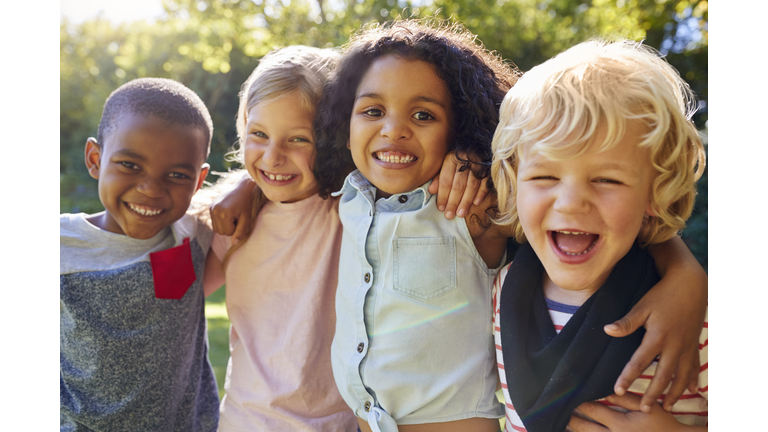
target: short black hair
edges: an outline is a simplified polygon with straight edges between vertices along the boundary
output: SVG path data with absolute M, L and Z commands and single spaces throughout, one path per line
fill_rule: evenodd
M 326 86 L 317 108 L 315 128 L 317 134 L 314 173 L 319 185 L 319 194 L 325 198 L 342 187 L 345 176 L 355 167 L 348 147 L 350 118 L 358 85 L 373 62 L 386 55 L 395 55 L 404 59 L 424 61 L 434 66 L 438 75 L 445 83 L 451 98 L 453 117 L 449 150 L 464 151 L 475 163 L 463 162 L 479 178 L 489 177 L 492 157 L 491 143 L 499 118 L 499 107 L 505 95 L 521 74 L 514 64 L 504 62 L 494 53 L 487 50 L 475 36 L 460 24 L 434 19 L 408 19 L 392 21 L 384 24 L 371 24 L 353 36 L 344 48 L 343 58 L 333 77 Z M 494 190 L 489 178 L 489 189 Z
M 97 141 L 99 145 L 103 145 L 107 136 L 114 132 L 117 126 L 119 117 L 128 114 L 136 114 L 156 117 L 170 124 L 187 125 L 201 128 L 206 136 L 206 159 L 210 151 L 210 145 L 213 129 L 211 117 L 207 108 L 197 94 L 179 82 L 170 79 L 160 78 L 138 78 L 122 85 L 110 94 L 105 103 L 98 129 Z

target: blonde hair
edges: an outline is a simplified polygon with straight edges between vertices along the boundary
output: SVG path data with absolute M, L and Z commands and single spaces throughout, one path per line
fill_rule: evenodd
M 243 85 L 239 94 L 239 105 L 236 121 L 238 140 L 235 150 L 228 155 L 229 159 L 244 164 L 244 146 L 247 135 L 246 129 L 248 112 L 259 103 L 280 98 L 298 89 L 300 93 L 301 108 L 310 112 L 314 112 L 323 90 L 325 84 L 341 58 L 341 54 L 333 49 L 322 49 L 299 45 L 295 45 L 271 51 L 261 59 L 258 65 Z
M 244 165 L 244 147 L 247 136 L 246 130 L 248 113 L 253 107 L 260 103 L 277 99 L 298 90 L 300 94 L 301 109 L 314 113 L 324 87 L 342 55 L 334 49 L 322 49 L 299 45 L 295 45 L 272 51 L 263 57 L 256 68 L 243 85 L 239 97 L 239 105 L 236 121 L 238 140 L 235 150 L 227 155 L 228 159 Z M 268 199 L 258 187 L 254 193 L 251 211 L 251 222 L 248 228 L 248 235 L 252 232 L 259 212 Z M 232 253 L 246 242 L 241 241 L 229 249 L 224 257 L 223 268 L 226 268 Z M 232 179 L 224 177 L 225 183 L 233 183 Z
M 588 41 L 575 46 L 527 72 L 506 95 L 500 110 L 500 120 L 492 142 L 493 160 L 490 173 L 497 190 L 499 212 L 493 222 L 510 228 L 519 243 L 526 240 L 519 219 L 515 193 L 518 167 L 523 149 L 528 149 L 549 158 L 562 160 L 582 155 L 594 144 L 601 150 L 611 148 L 622 140 L 629 121 L 639 121 L 647 131 L 639 145 L 650 149 L 651 161 L 656 173 L 652 186 L 651 206 L 655 214 L 644 221 L 638 240 L 644 245 L 663 242 L 683 228 L 692 210 L 696 193 L 695 184 L 705 168 L 705 152 L 697 131 L 690 119 L 695 110 L 696 97 L 676 71 L 652 48 L 633 41 Z M 594 142 L 600 125 L 607 134 L 601 142 Z

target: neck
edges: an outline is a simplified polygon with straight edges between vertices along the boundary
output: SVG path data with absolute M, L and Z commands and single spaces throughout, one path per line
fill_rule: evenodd
M 580 306 L 594 294 L 599 288 L 602 283 L 596 287 L 588 287 L 581 289 L 565 289 L 556 284 L 548 275 L 545 270 L 542 278 L 543 292 L 545 297 L 550 300 L 560 303 L 573 306 Z

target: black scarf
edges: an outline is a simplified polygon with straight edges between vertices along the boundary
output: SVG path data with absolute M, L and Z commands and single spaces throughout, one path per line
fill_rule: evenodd
M 612 394 L 615 381 L 639 345 L 645 332 L 643 328 L 624 338 L 613 338 L 604 333 L 603 326 L 623 317 L 659 279 L 652 258 L 636 244 L 616 265 L 603 286 L 582 305 L 558 334 L 550 318 L 543 294 L 542 283 L 543 265 L 527 242 L 519 248 L 504 282 L 500 302 L 500 329 L 506 378 L 511 402 L 529 432 L 562 432 L 567 425 L 573 410 L 583 402 L 595 400 Z

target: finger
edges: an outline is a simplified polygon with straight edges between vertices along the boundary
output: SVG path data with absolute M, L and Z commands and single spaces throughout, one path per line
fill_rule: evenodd
M 471 170 L 468 169 L 461 172 L 457 169 L 452 180 L 452 184 L 445 211 L 446 217 L 450 219 L 457 212 L 459 204 L 461 201 L 468 184 L 469 178 L 471 174 Z
M 232 239 L 233 245 L 245 239 L 249 235 L 250 221 L 250 215 L 245 213 L 239 215 L 234 231 Z
M 483 182 L 474 175 L 470 173 L 467 179 L 467 183 L 462 197 L 458 205 L 456 215 L 463 218 L 468 214 L 470 208 L 473 204 L 473 201 Z M 465 170 L 468 172 L 471 170 Z
M 605 399 L 610 403 L 632 411 L 639 411 L 641 406 L 641 396 L 628 392 L 621 396 L 614 394 L 610 395 Z
M 433 195 L 438 194 L 439 190 L 439 185 L 440 173 L 438 173 L 432 180 L 428 188 L 428 192 Z
M 617 380 L 614 389 L 615 393 L 622 396 L 630 386 L 645 370 L 661 351 L 662 341 L 652 333 L 646 332 L 641 344 L 635 352 L 628 363 L 623 369 L 621 374 Z
M 229 236 L 233 235 L 235 228 L 235 222 L 231 218 L 227 218 L 222 215 L 224 214 L 218 214 L 214 211 L 211 218 L 212 222 L 212 226 L 215 233 L 222 235 Z
M 609 431 L 609 429 L 598 423 L 593 422 L 580 417 L 577 412 L 573 413 L 567 426 L 576 432 L 604 432 Z M 577 411 L 581 411 L 581 409 L 585 404 L 579 406 Z M 586 413 L 582 411 L 586 416 Z
M 460 172 L 457 170 L 453 177 L 453 183 L 451 186 L 451 194 L 448 198 L 448 202 L 445 207 L 446 214 L 449 212 L 455 213 L 457 216 L 464 217 L 472 204 L 472 199 L 474 196 L 474 191 L 470 192 L 472 196 L 467 197 L 467 192 L 471 187 L 477 189 L 478 185 L 477 183 L 472 184 L 472 179 L 476 178 L 472 173 L 472 171 L 468 169 Z M 460 216 L 459 210 L 462 203 L 465 205 L 464 210 Z
M 685 350 L 682 355 L 676 369 L 672 384 L 663 402 L 663 406 L 665 410 L 670 411 L 672 407 L 679 399 L 683 392 L 693 384 L 697 387 L 698 381 L 698 372 L 700 367 L 697 347 L 692 347 L 692 349 Z M 696 387 L 691 393 L 698 392 Z
M 584 402 L 577 409 L 578 412 L 600 424 L 606 426 L 610 429 L 612 424 L 614 424 L 621 419 L 622 413 L 615 411 L 600 403 L 596 402 Z
M 445 211 L 447 202 L 448 202 L 454 178 L 454 175 L 457 170 L 458 163 L 453 154 L 454 153 L 449 153 L 444 159 L 443 165 L 440 171 L 439 176 L 437 196 L 437 206 L 440 211 Z
M 480 183 L 480 187 L 477 193 L 473 202 L 473 204 L 477 205 L 481 205 L 487 195 L 488 195 L 489 191 L 487 184 L 488 179 L 484 178 Z
M 641 307 L 642 299 L 641 302 L 634 306 L 627 315 L 611 324 L 605 326 L 604 330 L 609 336 L 616 337 L 623 337 L 631 334 L 643 325 L 647 320 L 650 314 L 651 310 Z
M 641 412 L 649 413 L 652 406 L 662 394 L 669 384 L 680 357 L 680 352 L 668 349 L 665 347 L 662 355 L 656 367 L 655 373 L 645 393 L 642 397 L 641 408 Z

